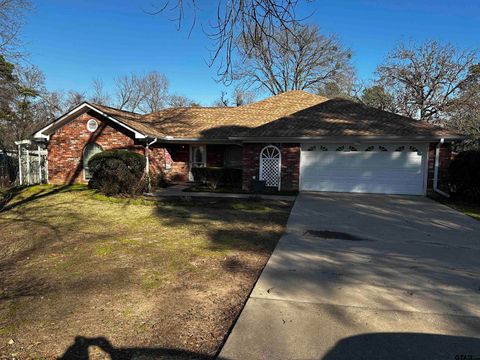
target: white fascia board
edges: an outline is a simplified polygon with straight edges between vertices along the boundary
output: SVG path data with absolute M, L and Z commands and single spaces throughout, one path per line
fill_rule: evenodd
M 69 117 L 85 108 L 92 110 L 107 118 L 113 122 L 117 124 L 134 133 L 136 139 L 143 139 L 147 137 L 147 136 L 137 131 L 125 124 L 121 122 L 109 115 L 94 107 L 87 103 L 83 103 L 72 110 L 55 121 L 46 126 L 35 133 L 34 133 L 33 137 L 43 139 L 49 139 L 49 135 L 45 135 L 43 132 L 54 126 Z
M 44 134 L 43 132 L 49 129 L 60 122 L 67 118 L 76 112 L 79 111 L 85 107 L 88 104 L 84 103 L 76 107 L 56 120 L 52 122 L 43 128 L 39 130 L 35 133 L 33 135 L 34 138 L 41 138 L 48 139 L 49 137 L 50 136 Z
M 119 121 L 103 112 L 87 103 L 84 104 L 89 107 L 91 109 L 99 113 L 113 122 L 121 126 L 134 133 L 136 139 L 143 139 L 147 137 L 146 135 L 141 133 L 125 124 Z
M 242 142 L 232 140 L 229 138 L 210 139 L 200 138 L 179 138 L 171 136 L 166 136 L 158 139 L 162 141 L 162 142 L 169 143 L 169 142 L 174 143 L 191 143 L 212 144 L 239 144 Z
M 338 137 L 330 136 L 321 136 L 317 137 L 231 137 L 228 139 L 240 141 L 247 143 L 264 143 L 277 142 L 281 143 L 292 142 L 302 142 L 306 143 L 313 142 L 328 142 L 332 143 L 343 142 L 379 142 L 383 141 L 404 143 L 409 142 L 437 142 L 441 137 L 427 136 L 368 136 L 336 136 Z M 444 138 L 451 141 L 456 140 L 462 140 L 464 137 L 452 137 L 448 138 Z
M 32 141 L 27 139 L 25 140 L 16 141 L 14 142 L 16 145 L 20 145 L 31 144 L 32 142 Z

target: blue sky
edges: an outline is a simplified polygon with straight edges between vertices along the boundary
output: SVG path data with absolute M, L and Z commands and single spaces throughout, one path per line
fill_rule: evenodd
M 155 70 L 164 73 L 170 81 L 171 92 L 185 95 L 205 105 L 210 105 L 226 87 L 215 82 L 216 67 L 208 68 L 209 50 L 212 45 L 198 25 L 189 37 L 189 18 L 182 31 L 177 31 L 175 22 L 169 21 L 169 15 L 148 15 L 145 10 L 152 9 L 151 4 L 161 4 L 164 0 L 34 0 L 34 10 L 28 14 L 22 37 L 30 62 L 40 67 L 46 73 L 47 85 L 50 89 L 86 91 L 93 78 L 102 78 L 108 89 L 116 76 L 136 72 L 140 73 Z M 360 78 L 367 81 L 372 78 L 375 68 L 398 41 L 435 39 L 467 49 L 480 48 L 480 0 L 458 0 L 454 1 L 438 0 L 317 0 L 310 2 L 304 0 L 299 15 L 313 14 L 306 21 L 319 25 L 323 33 L 336 33 L 344 44 L 352 49 L 354 54 L 353 62 Z M 205 24 L 214 12 L 214 0 L 198 0 L 201 7 L 197 19 Z

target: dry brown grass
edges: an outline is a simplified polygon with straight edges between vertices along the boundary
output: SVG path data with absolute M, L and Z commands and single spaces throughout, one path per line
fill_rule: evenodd
M 182 201 L 158 203 L 142 200 L 108 199 L 83 187 L 54 188 L 49 186 L 37 186 L 17 192 L 0 215 L 0 354 L 22 358 L 55 357 L 64 354 L 66 359 L 86 351 L 93 358 L 103 358 L 107 352 L 121 358 L 144 355 L 148 358 L 207 358 L 215 354 L 281 234 L 290 210 L 290 203 L 245 201 Z M 8 344 L 11 338 L 15 344 Z

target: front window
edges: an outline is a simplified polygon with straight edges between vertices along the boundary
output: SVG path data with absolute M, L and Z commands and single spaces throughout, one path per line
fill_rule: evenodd
M 242 168 L 242 163 L 243 151 L 242 147 L 238 146 L 229 146 L 225 149 L 224 158 L 224 166 L 228 168 Z
M 83 164 L 84 176 L 86 180 L 87 180 L 91 179 L 92 175 L 89 170 L 88 165 L 89 160 L 93 157 L 92 156 L 103 151 L 102 147 L 99 145 L 95 143 L 90 143 L 85 146 L 83 154 Z

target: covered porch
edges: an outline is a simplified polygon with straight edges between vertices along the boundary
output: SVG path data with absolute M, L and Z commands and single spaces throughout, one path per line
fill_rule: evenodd
M 242 181 L 243 147 L 237 144 L 218 144 L 196 143 L 162 143 L 151 149 L 151 161 L 152 171 L 161 172 L 166 182 L 180 184 L 202 182 L 200 178 L 202 171 L 197 169 L 208 169 L 217 170 L 221 169 L 230 170 L 239 177 L 236 182 L 240 188 Z

